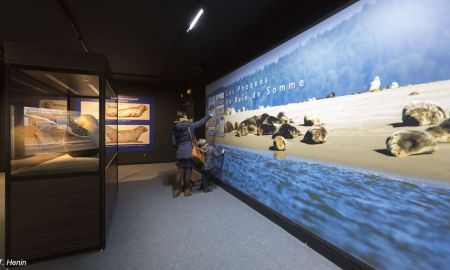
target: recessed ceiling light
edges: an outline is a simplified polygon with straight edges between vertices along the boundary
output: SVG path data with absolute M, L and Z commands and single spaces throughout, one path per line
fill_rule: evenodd
M 190 24 L 190 25 L 187 31 L 188 32 L 193 29 L 196 24 L 203 13 L 204 12 L 203 9 L 200 9 Z

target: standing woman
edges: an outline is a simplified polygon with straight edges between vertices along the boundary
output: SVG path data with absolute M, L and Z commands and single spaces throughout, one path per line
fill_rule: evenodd
M 192 139 L 195 140 L 195 135 L 194 130 L 204 125 L 211 117 L 210 114 L 195 122 L 190 122 L 185 112 L 178 111 L 174 127 L 172 131 L 172 144 L 177 147 L 176 153 L 177 167 L 176 182 L 173 191 L 173 197 L 175 198 L 179 196 L 182 190 L 184 190 L 184 196 L 188 196 L 192 195 L 191 188 L 191 177 L 194 164 L 193 160 L 191 159 L 192 153 Z

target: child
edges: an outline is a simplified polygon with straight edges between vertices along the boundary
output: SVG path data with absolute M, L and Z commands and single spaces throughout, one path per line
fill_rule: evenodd
M 209 143 L 204 139 L 199 139 L 197 143 L 200 148 L 204 152 L 205 158 L 204 164 L 200 170 L 202 177 L 202 187 L 204 192 L 209 192 L 209 180 L 213 166 L 213 163 L 214 159 L 223 155 L 225 151 L 226 150 L 222 148 L 211 143 Z

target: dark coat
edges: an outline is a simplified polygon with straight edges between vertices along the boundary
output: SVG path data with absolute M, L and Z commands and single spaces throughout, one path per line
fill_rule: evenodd
M 213 167 L 213 163 L 215 158 L 219 157 L 224 154 L 224 150 L 222 147 L 215 145 L 211 143 L 205 143 L 201 148 L 204 153 L 205 157 L 205 160 L 203 166 L 200 170 L 211 170 Z
M 174 126 L 172 130 L 172 144 L 177 147 L 176 155 L 176 159 L 190 159 L 192 154 L 192 143 L 191 138 L 189 134 L 188 127 L 190 130 L 194 140 L 195 140 L 195 135 L 194 130 L 202 126 L 207 122 L 210 117 L 209 114 L 198 121 L 194 122 L 186 121 L 176 121 Z

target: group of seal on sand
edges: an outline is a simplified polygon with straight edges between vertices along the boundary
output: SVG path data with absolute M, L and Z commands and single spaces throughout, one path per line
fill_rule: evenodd
M 286 139 L 293 139 L 304 134 L 294 126 L 294 121 L 286 116 L 285 112 L 279 112 L 276 117 L 265 113 L 259 115 L 255 115 L 242 121 L 241 123 L 235 122 L 234 125 L 228 121 L 225 123 L 224 132 L 229 133 L 235 130 L 237 137 L 248 136 L 246 135 L 253 134 L 259 136 L 270 135 L 272 136 L 273 142 L 272 150 L 277 150 L 281 151 L 286 150 Z M 309 144 L 320 144 L 326 142 L 328 134 L 326 128 L 321 125 L 320 119 L 309 114 L 304 116 L 304 126 L 312 126 L 306 133 L 302 141 Z
M 450 143 L 450 125 L 449 112 L 441 106 L 433 103 L 425 102 L 421 102 L 419 103 L 412 103 L 405 106 L 402 112 L 402 120 L 404 125 L 409 126 L 413 126 L 436 125 L 425 130 L 406 130 L 396 132 L 387 138 L 386 145 L 388 152 L 394 156 L 399 157 L 403 157 L 411 155 L 434 153 L 438 148 L 438 143 Z

